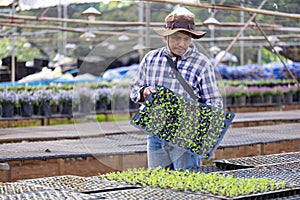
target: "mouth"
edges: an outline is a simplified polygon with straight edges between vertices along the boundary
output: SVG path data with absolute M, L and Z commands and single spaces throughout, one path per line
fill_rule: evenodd
M 183 48 L 176 48 L 174 49 L 181 52 L 186 50 Z

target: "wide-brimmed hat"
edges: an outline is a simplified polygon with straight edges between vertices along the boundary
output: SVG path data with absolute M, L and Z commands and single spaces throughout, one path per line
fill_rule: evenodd
M 165 21 L 165 25 L 163 29 L 155 29 L 155 30 L 159 35 L 163 36 L 167 36 L 179 31 L 184 31 L 188 32 L 192 34 L 192 38 L 197 39 L 203 37 L 206 33 L 207 32 L 197 31 L 195 29 L 194 14 L 190 12 L 190 11 L 183 7 L 178 7 L 168 15 L 166 16 Z

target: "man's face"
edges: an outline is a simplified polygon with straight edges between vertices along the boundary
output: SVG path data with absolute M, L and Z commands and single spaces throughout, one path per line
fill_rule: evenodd
M 166 38 L 169 45 L 170 50 L 171 50 L 171 56 L 176 56 L 172 54 L 176 54 L 178 56 L 182 56 L 186 51 L 190 45 L 191 43 L 191 34 L 187 32 L 175 32 L 175 33 L 171 35 Z

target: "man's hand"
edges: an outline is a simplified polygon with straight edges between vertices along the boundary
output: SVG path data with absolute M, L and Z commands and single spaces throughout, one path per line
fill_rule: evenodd
M 156 93 L 156 91 L 154 87 L 152 86 L 147 86 L 149 87 L 145 87 L 142 92 L 141 94 L 141 98 L 140 101 L 142 102 L 146 100 L 144 99 L 148 98 L 146 97 L 152 93 Z

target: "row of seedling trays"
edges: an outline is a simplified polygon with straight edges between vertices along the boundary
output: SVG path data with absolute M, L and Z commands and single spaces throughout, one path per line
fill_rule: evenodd
M 202 166 L 196 169 L 172 171 L 160 168 L 154 169 L 130 169 L 126 171 L 118 172 L 114 172 L 102 175 L 90 177 L 70 176 L 71 175 L 63 176 L 49 177 L 25 180 L 13 183 L 2 183 L 0 191 L 0 199 L 103 199 L 155 199 L 159 200 L 172 199 L 263 199 L 285 197 L 289 196 L 289 199 L 297 199 L 299 196 L 299 182 L 300 178 L 299 173 L 299 163 L 297 162 L 281 163 L 244 169 L 234 170 L 227 170 L 221 169 L 216 166 Z M 291 166 L 298 170 L 287 169 L 286 166 Z M 246 184 L 240 188 L 239 188 L 242 184 Z
M 214 107 L 188 99 L 176 94 L 167 88 L 163 87 L 157 87 L 157 93 L 149 95 L 145 101 L 131 121 L 131 124 L 137 128 L 150 135 L 153 135 L 167 142 L 171 145 L 178 146 L 191 152 L 202 158 L 207 160 L 211 158 L 218 145 L 221 141 L 234 117 L 234 114 L 219 108 Z
M 228 169 L 233 169 L 246 168 L 267 165 L 281 164 L 293 162 L 300 163 L 300 152 L 292 152 L 290 153 L 273 154 L 269 155 L 253 156 L 249 157 L 235 158 L 230 159 L 216 160 L 215 163 L 218 168 L 227 170 Z

